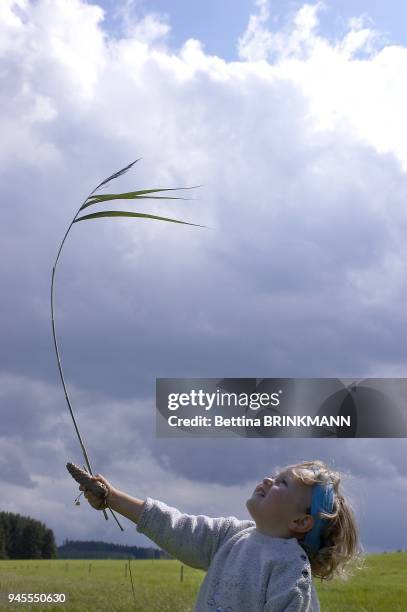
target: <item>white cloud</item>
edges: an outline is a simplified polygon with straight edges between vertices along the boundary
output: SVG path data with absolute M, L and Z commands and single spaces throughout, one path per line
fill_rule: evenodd
M 292 22 L 282 31 L 271 32 L 267 27 L 270 16 L 269 0 L 258 0 L 254 5 L 259 9 L 259 13 L 250 16 L 247 28 L 243 35 L 239 38 L 238 45 L 239 58 L 251 61 L 267 60 L 275 56 L 280 59 L 299 57 L 303 61 L 323 40 L 317 37 L 316 32 L 319 23 L 318 13 L 325 8 L 325 3 L 321 1 L 311 5 L 306 3 L 293 15 Z
M 161 14 L 157 12 L 150 12 L 142 16 L 140 13 L 139 4 L 136 0 L 126 0 L 115 6 L 112 19 L 120 21 L 122 34 L 125 38 L 133 38 L 140 42 L 149 45 L 154 44 L 155 47 L 159 46 L 162 50 L 166 50 L 166 40 L 171 30 L 169 22 L 169 18 L 167 14 Z
M 366 14 L 348 20 L 348 30 L 342 38 L 333 43 L 318 35 L 318 13 L 329 8 L 325 2 L 317 2 L 313 5 L 305 4 L 293 17 L 292 21 L 280 31 L 273 32 L 266 27 L 269 16 L 268 0 L 260 0 L 260 14 L 251 16 L 246 30 L 239 42 L 239 56 L 248 61 L 272 60 L 276 75 L 289 80 L 301 89 L 309 103 L 312 116 L 320 129 L 345 130 L 350 132 L 354 138 L 360 138 L 381 153 L 392 153 L 401 162 L 403 170 L 407 170 L 407 144 L 405 124 L 402 119 L 402 110 L 407 104 L 407 84 L 405 79 L 399 78 L 406 60 L 407 48 L 386 44 L 385 35 L 375 29 L 372 22 Z M 365 53 L 364 59 L 358 58 L 357 53 Z
M 239 56 L 243 59 L 251 61 L 255 61 L 266 60 L 269 52 L 272 48 L 273 44 L 273 38 L 271 32 L 266 29 L 265 25 L 269 19 L 270 15 L 268 0 L 258 0 L 254 3 L 259 9 L 259 14 L 250 16 L 248 25 L 246 30 L 238 42 L 239 52 Z

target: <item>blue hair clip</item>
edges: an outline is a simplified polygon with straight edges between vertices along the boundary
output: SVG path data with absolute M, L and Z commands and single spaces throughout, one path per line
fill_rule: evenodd
M 314 485 L 313 489 L 311 507 L 311 514 L 314 520 L 313 528 L 308 532 L 306 534 L 303 541 L 307 548 L 311 554 L 316 554 L 321 547 L 321 532 L 328 522 L 328 520 L 319 516 L 319 512 L 323 512 L 332 513 L 334 504 L 334 489 L 332 483 L 319 483 Z

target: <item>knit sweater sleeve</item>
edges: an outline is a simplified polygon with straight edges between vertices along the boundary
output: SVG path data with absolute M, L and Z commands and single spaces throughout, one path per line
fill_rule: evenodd
M 312 581 L 310 569 L 304 568 L 304 565 L 291 560 L 291 564 L 283 563 L 272 572 L 267 590 L 267 598 L 263 612 L 310 612 L 315 609 L 312 605 L 311 597 L 312 593 Z
M 164 503 L 147 497 L 138 522 L 137 531 L 145 535 L 170 554 L 184 563 L 192 567 L 207 570 L 215 553 L 223 542 L 239 531 L 252 525 L 252 521 L 240 521 L 234 517 L 223 518 L 212 518 L 202 515 L 195 516 L 183 514 L 178 510 L 168 506 Z

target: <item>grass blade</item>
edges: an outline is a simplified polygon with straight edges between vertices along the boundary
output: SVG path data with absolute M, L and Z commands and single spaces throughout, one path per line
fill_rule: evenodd
M 144 194 L 157 193 L 162 193 L 160 192 L 179 190 L 194 189 L 198 186 L 194 187 L 178 188 L 151 189 L 115 194 L 105 194 L 98 196 L 92 196 L 88 198 L 82 206 L 80 210 L 97 203 L 119 199 L 180 199 L 185 200 L 189 199 L 178 196 L 148 196 Z
M 96 190 L 110 182 L 110 181 L 115 179 L 124 174 L 136 163 L 142 159 L 143 158 L 139 158 L 134 161 L 124 168 L 116 172 L 104 180 L 94 189 L 92 193 L 94 193 Z
M 142 213 L 135 213 L 124 211 L 104 211 L 102 212 L 94 213 L 75 219 L 74 223 L 79 221 L 92 219 L 106 217 L 131 217 L 146 218 L 171 222 L 190 225 L 200 227 L 204 227 L 204 226 L 175 219 L 165 217 Z

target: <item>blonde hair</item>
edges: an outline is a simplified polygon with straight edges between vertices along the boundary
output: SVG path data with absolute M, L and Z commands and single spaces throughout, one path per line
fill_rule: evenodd
M 332 470 L 323 461 L 315 460 L 287 466 L 296 479 L 304 484 L 311 486 L 317 483 L 325 484 L 332 483 L 334 491 L 334 501 L 332 513 L 319 512 L 320 516 L 328 520 L 328 524 L 323 530 L 321 540 L 322 544 L 320 550 L 314 554 L 309 551 L 303 541 L 299 538 L 299 543 L 308 554 L 311 566 L 312 574 L 322 580 L 330 580 L 336 576 L 346 580 L 351 574 L 351 569 L 355 568 L 359 569 L 362 565 L 362 550 L 359 538 L 356 520 L 353 509 L 340 490 L 341 474 Z

